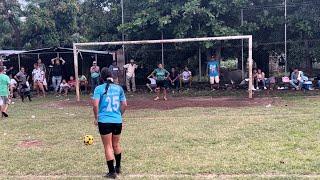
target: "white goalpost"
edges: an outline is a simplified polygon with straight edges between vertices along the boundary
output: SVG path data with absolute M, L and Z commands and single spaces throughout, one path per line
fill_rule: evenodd
M 76 95 L 77 101 L 80 101 L 80 86 L 79 82 L 78 65 L 78 52 L 79 54 L 78 48 L 80 47 L 89 46 L 110 45 L 125 45 L 158 44 L 178 43 L 197 42 L 215 41 L 228 40 L 248 40 L 248 61 L 249 65 L 248 69 L 249 73 L 249 86 L 248 90 L 250 99 L 253 98 L 253 88 L 252 69 L 253 65 L 252 52 L 253 47 L 252 49 L 253 42 L 252 35 L 241 35 L 237 36 L 232 36 L 212 37 L 194 38 L 174 39 L 152 40 L 131 41 L 127 41 L 105 42 L 98 42 L 78 43 L 74 43 L 73 45 L 74 63 L 74 67 L 76 83 Z

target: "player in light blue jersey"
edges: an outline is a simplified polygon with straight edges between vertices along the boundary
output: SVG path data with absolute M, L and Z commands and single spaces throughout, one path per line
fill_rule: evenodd
M 115 179 L 121 171 L 121 154 L 122 150 L 120 146 L 120 136 L 122 129 L 123 120 L 122 119 L 122 115 L 124 114 L 127 104 L 125 95 L 122 87 L 113 83 L 112 75 L 108 68 L 103 68 L 101 71 L 101 76 L 105 83 L 96 87 L 94 91 L 93 100 L 93 110 L 95 118 L 94 124 L 98 126 L 102 141 L 104 146 L 106 159 L 109 172 L 106 175 L 107 178 L 111 178 Z M 116 161 L 116 165 L 114 168 L 114 159 Z

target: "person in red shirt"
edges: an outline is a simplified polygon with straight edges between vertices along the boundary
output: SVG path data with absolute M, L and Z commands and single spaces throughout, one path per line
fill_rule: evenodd
M 70 90 L 73 91 L 75 90 L 76 86 L 76 81 L 73 76 L 70 76 L 70 81 L 69 79 L 68 83 L 70 87 Z

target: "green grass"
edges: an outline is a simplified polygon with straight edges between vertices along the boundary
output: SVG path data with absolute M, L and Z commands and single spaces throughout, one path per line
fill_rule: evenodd
M 167 111 L 145 110 L 127 111 L 125 116 L 126 128 L 122 133 L 123 159 L 123 177 L 133 179 L 159 179 L 192 179 L 196 177 L 200 178 L 204 175 L 238 175 L 234 178 L 247 179 L 262 177 L 266 175 L 290 177 L 299 179 L 302 175 L 311 175 L 320 178 L 320 98 L 309 98 L 301 96 L 294 98 L 285 98 L 283 102 L 289 106 L 279 105 L 268 108 L 264 106 L 235 108 L 184 108 Z M 30 103 L 16 103 L 9 108 L 10 119 L 0 120 L 0 177 L 23 177 L 27 176 L 62 177 L 75 176 L 87 179 L 92 175 L 95 179 L 103 174 L 105 170 L 105 163 L 102 144 L 96 129 L 92 123 L 91 107 L 79 106 L 74 106 L 59 108 L 58 104 L 62 99 L 50 98 L 45 100 L 37 99 Z M 38 140 L 42 142 L 42 146 L 26 148 L 19 145 L 23 140 Z M 87 134 L 92 134 L 95 139 L 94 145 L 88 146 L 82 144 L 82 137 Z M 37 118 L 32 118 L 33 114 Z

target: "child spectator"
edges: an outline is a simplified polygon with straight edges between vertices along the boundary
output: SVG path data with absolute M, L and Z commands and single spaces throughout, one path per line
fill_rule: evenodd
M 88 81 L 85 75 L 81 75 L 79 78 L 80 91 L 81 90 L 84 88 L 86 94 L 87 92 L 88 94 L 87 88 L 88 90 Z
M 156 87 L 157 89 L 156 79 L 152 76 L 148 75 L 150 76 L 147 77 L 150 82 L 146 84 L 147 87 L 150 91 L 151 92 L 155 91 Z
M 73 76 L 70 76 L 70 81 L 69 79 L 68 83 L 70 87 L 70 91 L 74 91 L 76 87 L 76 82 Z
M 60 85 L 60 92 L 59 90 L 60 94 L 65 95 L 65 97 L 68 93 L 68 91 L 70 88 L 69 84 L 67 83 L 65 79 L 63 79 L 62 83 Z M 63 91 L 63 94 L 62 93 Z
M 265 73 L 260 69 L 258 69 L 255 76 L 256 80 L 256 89 L 259 89 L 259 85 L 261 82 L 265 90 L 268 88 L 266 88 Z
M 188 70 L 188 67 L 185 67 L 183 73 L 182 71 L 181 77 L 182 81 L 180 82 L 182 82 L 182 86 L 185 87 L 190 88 L 191 86 L 192 75 L 191 71 Z
M 168 79 L 169 79 L 169 84 L 170 84 L 173 91 L 174 94 L 174 90 L 178 90 L 179 86 L 179 78 L 180 76 L 178 72 L 175 68 L 171 68 L 171 70 L 170 75 Z

